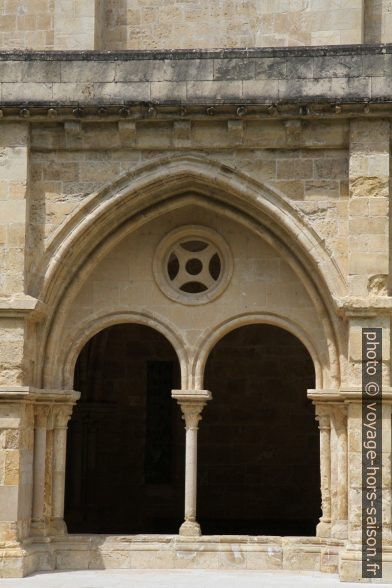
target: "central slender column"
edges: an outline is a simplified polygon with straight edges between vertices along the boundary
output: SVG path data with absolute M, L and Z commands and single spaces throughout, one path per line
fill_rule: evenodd
M 176 399 L 181 408 L 185 422 L 186 435 L 185 464 L 185 520 L 180 529 L 179 534 L 187 536 L 196 536 L 201 534 L 200 526 L 196 520 L 197 490 L 197 438 L 198 424 L 201 419 L 201 413 L 207 401 L 211 399 L 211 392 L 204 390 L 172 390 L 172 397 Z

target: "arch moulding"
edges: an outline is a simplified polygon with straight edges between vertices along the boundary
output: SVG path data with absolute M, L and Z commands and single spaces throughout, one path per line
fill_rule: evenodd
M 89 197 L 51 237 L 41 264 L 42 271 L 37 273 L 44 276 L 43 284 L 34 284 L 33 289 L 39 287 L 41 300 L 47 301 L 54 296 L 59 276 L 73 267 L 71 262 L 84 257 L 127 218 L 146 209 L 160 201 L 167 200 L 187 191 L 198 192 L 241 210 L 257 220 L 263 219 L 265 224 L 292 241 L 295 248 L 308 259 L 326 285 L 332 297 L 340 297 L 346 294 L 346 282 L 340 269 L 327 250 L 323 240 L 312 227 L 304 214 L 281 193 L 235 169 L 210 159 L 190 156 L 177 158 L 165 157 L 140 166 L 131 172 L 127 172 Z
M 246 313 L 230 318 L 211 330 L 198 341 L 197 349 L 191 369 L 189 374 L 192 379 L 194 388 L 203 388 L 204 373 L 206 364 L 210 353 L 216 345 L 224 336 L 237 329 L 247 325 L 266 324 L 278 327 L 294 335 L 305 347 L 312 359 L 315 370 L 315 379 L 317 388 L 322 388 L 325 381 L 324 368 L 330 366 L 324 366 L 319 353 L 311 339 L 303 329 L 288 318 L 283 316 L 272 313 Z M 337 377 L 337 374 L 329 374 L 331 378 Z
M 69 350 L 65 358 L 63 365 L 63 372 L 61 375 L 61 386 L 67 388 L 72 388 L 73 384 L 74 370 L 77 359 L 85 344 L 95 335 L 99 332 L 111 326 L 121 324 L 137 324 L 146 326 L 151 328 L 163 335 L 172 346 L 178 358 L 181 371 L 181 385 L 185 387 L 185 383 L 188 379 L 188 366 L 189 364 L 187 352 L 180 338 L 176 335 L 175 330 L 172 326 L 161 320 L 146 313 L 130 312 L 112 312 L 101 316 L 87 317 L 85 321 L 79 325 L 78 329 L 69 339 L 64 342 L 64 347 Z

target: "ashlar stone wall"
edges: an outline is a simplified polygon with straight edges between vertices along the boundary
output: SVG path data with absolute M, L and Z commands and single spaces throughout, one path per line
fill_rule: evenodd
M 334 132 L 330 126 L 328 133 L 330 138 L 335 137 L 335 148 L 305 149 L 293 149 L 287 142 L 285 125 L 281 123 L 262 125 L 253 123 L 245 126 L 244 141 L 247 145 L 240 146 L 230 142 L 233 148 L 227 149 L 227 124 L 211 122 L 207 125 L 195 123 L 191 126 L 190 141 L 195 147 L 186 153 L 196 153 L 210 142 L 211 133 L 214 138 L 215 145 L 213 150 L 209 147 L 207 151 L 209 157 L 245 172 L 251 177 L 284 193 L 309 220 L 328 243 L 335 258 L 343 270 L 347 267 L 347 254 L 346 243 L 348 211 L 348 147 L 342 139 L 342 128 L 338 124 Z M 115 127 L 104 128 L 96 125 L 89 125 L 84 128 L 79 140 L 75 139 L 75 147 L 71 152 L 64 147 L 64 130 L 53 128 L 50 151 L 48 141 L 50 128 L 43 126 L 33 131 L 31 161 L 31 204 L 34 215 L 34 223 L 30 226 L 33 245 L 32 257 L 37 262 L 43 249 L 53 234 L 89 195 L 111 179 L 137 166 L 159 159 L 163 153 L 175 157 L 184 152 L 182 148 L 173 148 L 172 131 L 171 125 L 163 123 L 159 126 L 159 138 L 154 131 L 154 125 L 141 125 L 136 145 L 133 149 L 128 138 L 121 135 Z M 324 129 L 316 126 L 311 133 L 320 137 Z M 111 146 L 110 153 L 103 149 L 97 152 L 98 145 Z M 276 144 L 274 149 L 266 149 L 271 140 Z M 167 150 L 161 149 L 167 143 Z
M 105 47 L 112 49 L 164 49 L 175 48 L 258 47 L 358 43 L 362 42 L 362 31 L 363 17 L 361 0 L 341 1 L 334 2 L 333 6 L 322 0 L 297 0 L 293 1 L 279 0 L 246 0 L 239 2 L 232 0 L 219 0 L 213 3 L 206 0 L 195 2 L 188 1 L 172 3 L 160 0 L 150 2 L 127 0 L 110 0 L 105 8 L 107 27 Z
M 153 49 L 262 47 L 332 45 L 372 42 L 391 42 L 390 9 L 390 0 L 347 0 L 244 0 L 240 2 L 233 0 L 218 0 L 214 2 L 187 0 L 174 3 L 169 0 L 77 0 L 4 0 L 0 8 L 0 49 L 104 49 L 113 50 L 136 49 L 140 50 Z
M 5 50 L 20 49 L 53 49 L 54 45 L 54 18 L 55 0 L 2 0 L 0 7 L 0 47 Z
M 215 343 L 235 327 L 265 322 L 286 329 L 304 343 L 314 362 L 316 388 L 307 391 L 319 423 L 322 515 L 314 538 L 241 538 L 241 561 L 244 567 L 339 571 L 343 580 L 360 579 L 361 478 L 360 474 L 361 328 L 383 327 L 383 397 L 384 499 L 387 506 L 392 497 L 391 477 L 390 272 L 390 140 L 391 46 L 361 47 L 146 53 L 0 53 L 1 86 L 0 127 L 0 335 L 0 514 L 1 576 L 20 576 L 41 569 L 154 565 L 181 567 L 190 549 L 195 555 L 192 566 L 226 567 L 225 553 L 233 553 L 232 539 L 215 541 L 199 535 L 195 494 L 197 433 L 204 404 L 214 401 L 205 389 L 204 369 Z M 100 330 L 123 321 L 151 326 L 167 338 L 179 356 L 182 388 L 174 392 L 186 420 L 185 526 L 174 539 L 121 540 L 69 536 L 64 525 L 64 488 L 67 424 L 79 395 L 72 389 L 77 356 L 85 344 Z M 167 254 L 161 241 L 172 231 L 191 224 L 201 226 L 223 239 L 231 253 L 226 259 L 225 287 L 199 305 L 167 292 L 155 273 Z M 392 514 L 388 507 L 383 514 L 385 575 L 392 578 Z

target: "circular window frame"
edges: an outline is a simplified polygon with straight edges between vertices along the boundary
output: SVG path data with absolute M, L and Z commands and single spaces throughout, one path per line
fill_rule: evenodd
M 228 285 L 232 276 L 233 270 L 233 258 L 229 246 L 222 236 L 215 231 L 207 227 L 196 225 L 187 225 L 176 229 L 167 234 L 159 243 L 154 256 L 153 265 L 153 273 L 155 281 L 162 292 L 170 299 L 181 304 L 194 306 L 208 303 L 214 300 L 222 294 Z M 175 247 L 186 241 L 198 241 L 196 240 L 204 241 L 213 245 L 216 249 L 220 259 L 220 275 L 213 286 L 205 291 L 197 293 L 190 293 L 177 289 L 171 282 L 167 271 L 170 256 Z

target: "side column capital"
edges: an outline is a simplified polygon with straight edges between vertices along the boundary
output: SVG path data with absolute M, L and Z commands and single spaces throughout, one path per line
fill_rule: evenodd
M 316 420 L 318 424 L 320 430 L 330 430 L 331 426 L 331 406 L 324 404 L 316 404 L 315 406 Z
M 72 415 L 73 405 L 62 405 L 64 406 L 54 407 L 54 429 L 67 429 L 68 423 Z
M 39 404 L 34 404 L 34 422 L 35 428 L 40 429 L 47 429 L 49 424 L 49 419 L 51 410 L 49 405 Z

